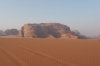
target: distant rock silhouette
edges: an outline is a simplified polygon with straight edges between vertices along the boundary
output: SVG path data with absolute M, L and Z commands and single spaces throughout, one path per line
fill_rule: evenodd
M 13 35 L 18 35 L 19 31 L 16 29 L 8 29 L 4 31 L 2 35 L 4 36 Z
M 41 23 L 39 24 L 25 24 L 21 29 L 19 32 L 19 36 L 23 37 L 27 37 L 38 38 L 72 38 L 76 39 L 78 38 L 82 38 L 84 37 L 80 37 L 76 34 L 79 34 L 75 32 L 70 30 L 70 27 L 69 27 L 65 25 L 63 25 L 59 23 Z
M 2 35 L 3 31 L 1 29 L 0 31 L 0 35 Z

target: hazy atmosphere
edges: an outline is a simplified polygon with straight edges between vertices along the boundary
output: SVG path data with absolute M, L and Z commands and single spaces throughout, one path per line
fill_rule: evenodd
M 100 0 L 1 0 L 0 3 L 0 66 L 100 66 Z
M 29 23 L 42 23 L 55 22 L 67 25 L 68 26 L 72 29 L 70 30 L 77 30 L 84 35 L 89 36 L 96 36 L 100 35 L 100 0 L 81 0 L 83 1 L 79 0 L 1 0 L 0 3 L 0 30 L 10 29 L 13 28 L 17 28 L 19 31 L 20 29 L 24 24 Z

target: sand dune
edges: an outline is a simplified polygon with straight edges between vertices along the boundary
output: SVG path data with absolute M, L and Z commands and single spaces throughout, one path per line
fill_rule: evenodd
M 84 40 L 66 39 L 68 40 L 64 39 L 40 39 L 24 38 L 0 38 L 0 66 L 100 66 L 100 41 L 98 40 Z

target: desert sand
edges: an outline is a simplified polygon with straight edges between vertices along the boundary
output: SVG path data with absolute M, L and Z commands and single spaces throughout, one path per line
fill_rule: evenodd
M 0 66 L 100 66 L 100 41 L 98 40 L 88 40 L 84 39 L 86 40 L 70 39 L 41 39 L 37 38 L 39 39 L 25 38 L 0 38 Z

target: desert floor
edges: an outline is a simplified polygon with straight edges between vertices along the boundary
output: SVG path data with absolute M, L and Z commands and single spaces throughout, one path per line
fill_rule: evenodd
M 72 40 L 68 39 L 40 39 L 24 38 L 0 38 L 0 66 L 100 66 L 100 41 L 98 40 L 84 40 L 70 39 Z

